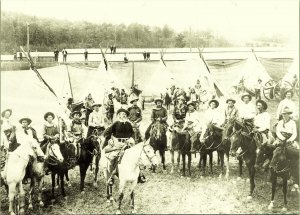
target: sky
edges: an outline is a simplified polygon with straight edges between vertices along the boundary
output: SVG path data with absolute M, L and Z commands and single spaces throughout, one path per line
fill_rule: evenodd
M 192 30 L 212 30 L 217 35 L 223 36 L 231 40 L 237 41 L 244 41 L 261 35 L 270 36 L 276 34 L 280 34 L 288 37 L 292 45 L 298 45 L 299 35 L 299 0 L 150 0 L 47 0 L 2 0 L 1 4 L 2 11 L 11 11 L 18 12 L 39 17 L 49 17 L 74 21 L 78 21 L 83 20 L 96 23 L 106 22 L 116 24 L 123 24 L 138 23 L 153 26 L 162 26 L 167 25 L 171 27 L 176 31 L 189 30 L 190 26 Z

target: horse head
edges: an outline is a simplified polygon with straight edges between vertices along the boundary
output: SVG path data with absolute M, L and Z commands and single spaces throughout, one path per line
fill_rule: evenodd
M 289 164 L 289 160 L 287 158 L 287 154 L 286 152 L 287 150 L 285 146 L 278 146 L 273 152 L 273 156 L 272 160 L 270 164 L 270 167 L 273 168 L 274 171 L 278 173 L 279 172 L 284 172 L 288 170 Z
M 142 155 L 145 155 L 143 156 L 142 156 L 142 161 L 145 160 L 144 158 L 143 160 L 143 157 L 146 157 L 146 161 L 147 160 L 152 166 L 152 167 L 156 168 L 158 164 L 158 160 L 155 154 L 155 152 L 153 148 L 150 144 L 150 141 L 149 140 L 147 141 L 143 144 L 143 151 Z
M 152 126 L 150 133 L 152 137 L 156 140 L 161 140 L 166 131 L 165 130 L 164 124 L 158 121 L 156 121 Z
M 48 157 L 57 162 L 62 163 L 64 160 L 63 156 L 61 152 L 60 147 L 58 143 L 49 143 L 48 147 L 47 148 L 47 153 Z

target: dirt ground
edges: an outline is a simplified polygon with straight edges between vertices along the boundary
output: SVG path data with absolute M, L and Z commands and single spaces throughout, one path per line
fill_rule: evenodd
M 138 184 L 135 190 L 136 194 L 136 204 L 138 208 L 138 213 L 143 214 L 190 214 L 211 213 L 215 214 L 219 213 L 234 214 L 257 214 L 280 213 L 283 203 L 282 186 L 279 185 L 276 191 L 274 210 L 270 212 L 267 208 L 271 198 L 271 185 L 266 182 L 267 174 L 258 171 L 255 178 L 256 187 L 251 201 L 246 200 L 249 189 L 249 182 L 246 181 L 248 174 L 245 165 L 242 180 L 237 180 L 238 173 L 237 163 L 235 158 L 230 158 L 230 176 L 227 182 L 223 177 L 219 179 L 220 168 L 214 160 L 213 174 L 208 174 L 205 178 L 201 177 L 198 167 L 199 155 L 192 157 L 192 175 L 191 179 L 181 178 L 177 170 L 173 174 L 169 173 L 171 168 L 169 152 L 166 152 L 167 171 L 163 173 L 161 165 L 158 169 L 156 173 L 152 173 L 146 169 L 145 174 L 148 181 L 143 184 Z M 26 210 L 26 213 L 34 215 L 41 214 L 55 215 L 58 214 L 111 214 L 116 212 L 117 203 L 109 204 L 106 203 L 106 190 L 102 172 L 99 173 L 100 177 L 97 188 L 92 186 L 92 174 L 88 171 L 85 194 L 81 194 L 79 190 L 79 169 L 77 167 L 69 173 L 72 186 L 65 189 L 68 196 L 67 201 L 62 197 L 59 189 L 56 189 L 55 194 L 56 200 L 51 207 L 50 199 L 51 187 L 50 175 L 45 177 L 46 189 L 43 194 L 46 207 L 40 208 L 35 200 L 33 211 Z M 299 214 L 299 195 L 288 191 L 288 214 Z M 1 214 L 8 215 L 8 200 L 3 186 L 0 190 L 1 198 Z M 141 126 L 141 131 L 145 130 L 150 117 L 151 105 L 147 105 L 145 111 L 143 111 L 144 122 Z M 129 205 L 129 197 L 127 194 L 123 202 L 122 213 L 127 214 L 131 212 Z M 270 113 L 274 113 L 278 103 L 274 101 L 269 103 L 269 109 Z M 117 186 L 115 186 L 113 191 L 115 200 L 117 198 Z M 216 159 L 216 153 L 213 158 Z M 280 179 L 278 181 L 280 185 Z

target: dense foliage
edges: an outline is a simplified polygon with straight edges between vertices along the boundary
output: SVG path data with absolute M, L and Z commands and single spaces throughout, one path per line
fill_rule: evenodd
M 191 31 L 176 32 L 166 24 L 164 27 L 155 27 L 134 23 L 127 25 L 121 24 L 115 25 L 108 23 L 97 24 L 84 21 L 71 22 L 64 20 L 59 20 L 47 18 L 39 18 L 22 14 L 9 12 L 2 12 L 1 23 L 1 41 L 2 53 L 13 53 L 13 49 L 19 51 L 19 45 L 25 46 L 27 42 L 27 21 L 30 25 L 29 29 L 30 39 L 30 44 L 31 50 L 46 51 L 53 51 L 56 46 L 60 50 L 65 47 L 68 48 L 95 48 L 102 44 L 102 46 L 112 45 L 116 42 L 116 47 L 129 48 L 153 48 L 162 47 L 160 48 L 176 47 L 180 48 L 192 46 L 193 47 L 225 47 L 233 45 L 224 38 L 215 36 L 212 31 Z

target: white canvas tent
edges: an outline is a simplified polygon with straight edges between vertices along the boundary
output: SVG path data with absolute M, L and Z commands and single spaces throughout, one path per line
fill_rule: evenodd
M 286 81 L 290 83 L 292 83 L 293 79 L 294 76 L 296 75 L 299 81 L 299 56 L 295 56 L 294 59 L 294 60 L 289 70 L 285 75 L 283 78 L 283 82 Z
M 143 95 L 151 96 L 155 97 L 165 93 L 166 92 L 166 88 L 170 88 L 175 83 L 173 75 L 165 65 L 162 60 L 160 60 L 155 71 L 149 80 L 147 85 L 143 91 Z
M 255 55 L 254 53 L 252 54 L 250 54 L 246 62 L 240 73 L 238 80 L 237 78 L 236 86 L 242 79 L 244 80 L 244 84 L 247 89 L 251 91 L 254 91 L 254 88 L 257 83 L 258 83 L 258 79 L 261 79 L 263 85 L 267 82 L 272 79 L 263 66 L 258 60 Z

